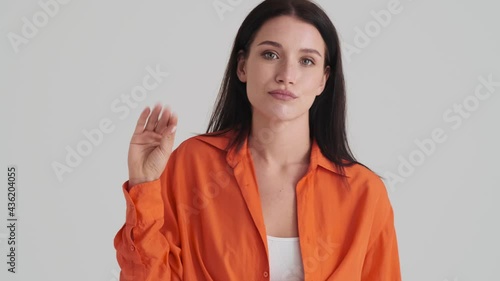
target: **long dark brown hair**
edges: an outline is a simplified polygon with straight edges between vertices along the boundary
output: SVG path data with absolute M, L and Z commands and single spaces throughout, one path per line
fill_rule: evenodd
M 327 15 L 317 4 L 306 0 L 266 0 L 253 9 L 244 20 L 237 33 L 225 73 L 208 127 L 205 136 L 217 136 L 232 130 L 236 131 L 235 137 L 229 143 L 227 149 L 236 145 L 238 150 L 251 131 L 252 113 L 251 105 L 246 94 L 246 84 L 238 80 L 237 71 L 238 54 L 241 50 L 247 58 L 253 41 L 257 32 L 266 21 L 276 17 L 285 15 L 295 17 L 316 27 L 320 33 L 326 45 L 325 68 L 330 65 L 330 73 L 323 92 L 316 97 L 309 111 L 309 118 L 310 138 L 316 140 L 323 155 L 336 165 L 341 173 L 345 175 L 344 167 L 353 165 L 357 163 L 366 167 L 355 159 L 349 147 L 346 134 L 346 97 L 341 55 L 340 43 L 336 29 Z

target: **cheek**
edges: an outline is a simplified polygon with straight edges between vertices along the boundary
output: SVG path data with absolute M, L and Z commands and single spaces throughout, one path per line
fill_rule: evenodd
M 272 82 L 274 73 L 272 69 L 268 67 L 259 67 L 255 65 L 247 69 L 247 91 L 254 91 L 251 93 L 256 93 L 256 91 L 261 92 L 266 90 L 266 85 L 268 85 Z
M 305 82 L 308 84 L 305 85 L 311 94 L 315 94 L 314 95 L 322 93 L 319 91 L 321 90 L 322 80 L 323 79 L 322 74 L 318 72 L 311 76 L 309 80 L 308 78 Z
M 248 73 L 248 79 L 255 83 L 263 82 L 269 79 L 272 79 L 274 71 L 272 67 L 272 66 L 256 63 L 254 63 L 249 65 L 247 69 Z

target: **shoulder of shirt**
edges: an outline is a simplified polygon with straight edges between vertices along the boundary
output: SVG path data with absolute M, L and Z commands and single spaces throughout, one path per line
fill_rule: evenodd
M 227 132 L 223 134 L 216 135 L 214 134 L 201 134 L 190 137 L 180 143 L 178 147 L 175 150 L 177 154 L 181 154 L 184 156 L 188 153 L 196 152 L 197 154 L 205 152 L 219 153 L 225 150 L 230 140 L 230 136 Z
M 357 189 L 359 192 L 371 194 L 377 197 L 381 195 L 386 196 L 387 194 L 387 190 L 385 185 L 383 181 L 375 172 L 364 166 L 360 164 L 356 163 L 351 166 L 345 168 L 347 174 L 349 174 L 349 181 L 353 189 Z
M 367 167 L 358 163 L 353 164 L 344 168 L 349 172 L 351 178 L 357 178 L 363 181 L 375 181 L 380 180 L 379 176 L 373 171 L 371 170 Z
M 224 151 L 234 135 L 233 130 L 225 133 L 219 133 L 201 134 L 188 138 L 180 144 L 176 150 L 184 156 L 188 153 L 192 153 L 196 152 L 197 156 L 201 153 L 217 154 Z M 356 189 L 370 189 L 363 191 L 367 191 L 372 194 L 388 193 L 387 192 L 385 185 L 381 178 L 374 172 L 361 164 L 355 163 L 350 166 L 344 166 L 345 175 L 347 176 L 352 187 Z M 319 153 L 317 161 L 324 168 L 339 175 L 340 173 L 333 163 L 320 153 Z M 363 190 L 357 190 L 362 192 Z

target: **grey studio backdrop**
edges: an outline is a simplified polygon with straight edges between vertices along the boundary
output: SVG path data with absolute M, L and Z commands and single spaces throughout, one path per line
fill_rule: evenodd
M 251 0 L 139 1 L 70 1 L 64 0 L 18 1 L 0 1 L 1 148 L 0 253 L 0 280 L 44 280 L 113 281 L 120 279 L 112 239 L 125 220 L 125 201 L 120 187 L 127 178 L 127 153 L 130 137 L 141 109 L 158 101 L 170 105 L 180 118 L 174 148 L 188 138 L 205 131 L 237 29 L 250 10 L 261 1 Z M 410 281 L 456 281 L 499 280 L 500 250 L 500 164 L 500 125 L 500 22 L 498 1 L 436 1 L 424 0 L 328 1 L 317 1 L 331 17 L 341 36 L 348 100 L 348 136 L 356 158 L 386 178 L 385 182 L 394 209 L 403 279 Z M 9 229 L 7 168 L 16 166 L 15 229 Z M 15 240 L 15 273 L 9 272 L 10 241 Z

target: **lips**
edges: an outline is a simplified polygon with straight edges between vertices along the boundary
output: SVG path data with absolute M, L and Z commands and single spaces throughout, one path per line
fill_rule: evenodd
M 276 95 L 284 97 L 293 98 L 297 98 L 297 97 L 294 93 L 287 90 L 283 90 L 279 89 L 278 90 L 274 90 L 269 92 L 269 94 L 274 95 Z

